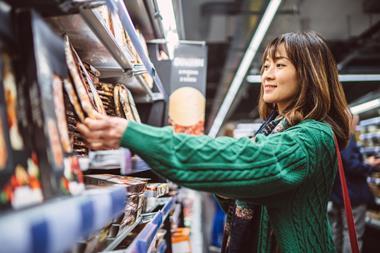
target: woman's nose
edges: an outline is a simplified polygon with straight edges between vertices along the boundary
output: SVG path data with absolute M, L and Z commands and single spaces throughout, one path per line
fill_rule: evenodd
M 266 79 L 273 79 L 275 76 L 274 72 L 274 68 L 271 66 L 269 66 L 265 72 L 264 70 L 263 77 L 264 81 Z

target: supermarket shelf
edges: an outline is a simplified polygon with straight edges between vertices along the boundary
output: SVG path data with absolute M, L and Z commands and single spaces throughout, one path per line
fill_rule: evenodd
M 380 178 L 368 177 L 367 178 L 367 182 L 373 184 L 380 185 Z
M 124 210 L 126 199 L 126 192 L 124 187 L 110 187 L 107 188 L 88 190 L 79 196 L 56 199 L 43 204 L 26 209 L 2 215 L 0 219 L 0 252 L 8 253 L 27 252 L 64 252 L 73 247 L 80 238 L 86 238 L 91 234 L 95 233 L 120 215 Z
M 82 60 L 91 64 L 101 71 L 101 78 L 109 78 L 113 73 L 116 80 L 123 83 L 135 93 L 139 95 L 144 94 L 144 96 L 140 96 L 139 101 L 147 103 L 157 100 L 165 99 L 166 95 L 161 82 L 152 63 L 146 54 L 142 46 L 123 0 L 64 0 L 60 1 L 42 0 L 17 0 L 9 1 L 14 7 L 33 7 L 47 17 L 47 21 L 54 26 L 59 33 L 64 33 L 68 35 Z M 117 12 L 124 28 L 130 37 L 133 45 L 141 58 L 143 65 L 135 65 L 131 63 L 133 59 L 132 55 L 127 48 L 122 47 L 117 43 L 109 30 L 102 22 L 98 15 L 93 8 L 105 4 L 110 8 L 112 12 Z M 146 81 L 140 78 L 132 78 L 144 73 L 149 73 L 154 81 L 154 92 L 151 91 Z
M 46 16 L 73 14 L 78 13 L 79 8 L 84 6 L 89 7 L 94 7 L 99 5 L 104 4 L 105 0 L 62 0 L 58 1 L 44 0 L 5 0 L 10 4 L 15 7 L 26 8 L 32 8 L 36 10 L 43 15 Z
M 164 30 L 161 17 L 157 5 L 156 0 L 123 0 L 131 16 L 132 20 L 138 22 L 140 26 L 144 32 L 144 34 L 147 34 L 147 40 L 156 39 L 164 39 Z
M 162 241 L 157 248 L 157 252 L 160 253 L 165 253 L 167 248 L 167 245 L 165 241 Z
M 130 154 L 128 150 L 121 148 L 123 149 L 113 150 L 91 151 L 88 157 L 83 157 L 79 158 L 80 167 L 82 171 L 93 171 L 99 173 L 106 173 L 117 172 L 117 174 L 126 175 L 131 175 L 137 173 L 151 170 L 150 166 L 146 162 L 140 158 L 135 156 L 132 158 L 130 158 Z M 122 160 L 124 160 L 126 164 L 122 164 Z
M 157 232 L 163 223 L 164 221 L 168 216 L 174 205 L 175 198 L 173 197 L 169 199 L 161 210 L 157 212 L 153 218 L 143 229 L 136 237 L 130 246 L 127 248 L 126 252 L 147 252 L 157 233 Z
M 372 118 L 360 121 L 360 127 L 362 127 L 370 125 L 380 124 L 380 117 L 374 117 L 376 118 Z
M 113 57 L 118 63 L 123 70 L 133 69 L 133 65 L 131 62 L 132 57 L 125 54 L 126 51 L 124 50 L 118 45 L 110 31 L 105 27 L 97 13 L 92 9 L 84 8 L 80 8 L 80 12 L 82 16 L 93 32 L 100 40 L 112 55 Z
M 378 133 L 372 133 L 362 134 L 360 135 L 360 139 L 364 140 L 365 139 L 380 138 L 380 132 L 376 132 Z
M 172 209 L 173 208 L 175 199 L 173 197 L 168 199 L 163 208 L 154 215 L 151 221 L 146 224 L 145 226 L 136 237 L 132 243 L 127 249 L 127 252 L 147 252 L 151 244 L 155 237 L 157 232 Z M 139 217 L 134 224 L 126 228 L 102 251 L 106 251 L 105 252 L 114 250 L 130 233 L 134 230 L 137 225 L 141 224 L 142 217 Z M 122 251 L 125 252 L 125 250 Z
M 372 218 L 367 215 L 366 218 L 366 224 L 374 228 L 379 229 L 380 229 L 380 220 Z
M 140 27 L 142 30 L 148 41 L 158 39 L 165 39 L 164 30 L 162 22 L 162 18 L 158 8 L 157 1 L 155 0 L 123 0 L 130 14 L 133 21 L 139 23 Z M 168 54 L 168 50 L 166 42 L 161 45 L 163 50 Z
M 134 94 L 135 99 L 141 103 L 150 103 L 156 100 L 164 99 L 165 95 L 160 81 L 157 75 L 153 76 L 153 80 L 156 85 L 155 91 L 152 91 L 147 82 L 140 76 L 148 72 L 151 76 L 155 71 L 149 59 L 145 59 L 151 64 L 132 64 L 133 58 L 127 47 L 123 47 L 118 44 L 109 29 L 104 25 L 99 16 L 94 9 L 88 7 L 88 5 L 81 5 L 79 9 L 79 14 L 58 16 L 47 18 L 47 20 L 54 28 L 57 32 L 67 34 L 82 60 L 92 65 L 99 70 L 101 74 L 100 78 L 106 80 L 125 84 Z M 111 9 L 116 7 L 114 1 L 108 0 L 101 3 L 107 2 Z M 125 12 L 122 16 L 128 16 L 123 2 L 121 3 L 124 7 Z M 149 72 L 146 66 L 151 67 Z M 124 13 L 120 10 L 117 14 Z M 162 88 L 157 88 L 157 84 Z M 140 58 L 145 58 L 140 55 Z
M 367 154 L 380 153 L 380 146 L 375 146 L 373 147 L 363 147 L 360 149 L 363 154 Z
M 154 80 L 154 84 L 157 92 L 161 94 L 164 99 L 166 98 L 166 94 L 159 77 L 153 65 L 148 57 L 145 53 L 137 34 L 134 26 L 132 22 L 123 0 L 114 0 L 113 3 L 115 3 L 115 7 L 117 10 L 119 17 L 124 28 L 131 39 L 132 43 L 141 59 L 148 72 Z
M 102 251 L 110 251 L 114 249 L 126 238 L 141 221 L 141 217 L 138 217 L 136 221 L 132 225 L 125 228 L 116 238 L 112 239 L 112 242 Z
M 173 208 L 174 207 L 175 199 L 174 197 L 171 197 L 169 201 L 165 204 L 161 211 L 163 216 L 163 220 L 165 220 L 168 216 L 170 212 Z

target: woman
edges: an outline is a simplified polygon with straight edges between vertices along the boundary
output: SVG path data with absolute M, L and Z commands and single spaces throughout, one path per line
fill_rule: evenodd
M 327 203 L 336 172 L 337 162 L 334 146 L 333 134 L 335 134 L 341 147 L 346 145 L 349 133 L 349 116 L 343 91 L 338 79 L 336 64 L 331 53 L 323 39 L 313 31 L 306 33 L 287 33 L 273 40 L 267 47 L 263 55 L 262 84 L 259 105 L 260 114 L 266 121 L 254 139 L 243 138 L 237 139 L 222 137 L 214 139 L 207 136 L 196 137 L 182 134 L 174 134 L 170 128 L 157 128 L 131 122 L 122 119 L 98 115 L 96 120 L 86 119 L 85 125 L 78 125 L 79 129 L 93 149 L 116 148 L 120 145 L 131 149 L 147 161 L 155 172 L 181 185 L 194 189 L 211 192 L 223 197 L 223 206 L 229 210 L 229 215 L 223 250 L 229 252 L 328 252 L 335 251 L 327 215 Z

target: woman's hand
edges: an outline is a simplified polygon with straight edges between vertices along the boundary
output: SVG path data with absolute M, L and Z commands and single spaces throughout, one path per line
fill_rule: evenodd
M 80 133 L 85 137 L 88 143 L 90 148 L 94 150 L 109 149 L 114 149 L 119 148 L 122 136 L 128 125 L 128 120 L 123 118 L 106 116 L 99 113 L 95 113 L 95 119 L 86 118 L 84 124 L 81 123 L 77 124 L 77 128 Z

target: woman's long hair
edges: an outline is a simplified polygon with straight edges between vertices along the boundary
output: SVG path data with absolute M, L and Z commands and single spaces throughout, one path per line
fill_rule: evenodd
M 347 144 L 349 136 L 349 121 L 350 115 L 343 89 L 338 79 L 337 66 L 332 54 L 323 38 L 315 32 L 306 32 L 304 33 L 286 33 L 274 39 L 266 48 L 263 57 L 263 63 L 267 57 L 274 59 L 278 47 L 283 44 L 289 59 L 295 67 L 300 88 L 298 96 L 289 106 L 285 111 L 284 114 L 290 125 L 294 125 L 305 119 L 313 119 L 326 122 L 331 125 L 341 147 L 343 147 Z M 261 117 L 266 119 L 274 107 L 273 104 L 264 102 L 263 97 L 263 87 L 261 87 L 259 105 L 259 112 Z

